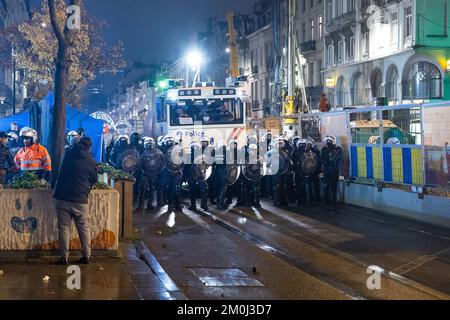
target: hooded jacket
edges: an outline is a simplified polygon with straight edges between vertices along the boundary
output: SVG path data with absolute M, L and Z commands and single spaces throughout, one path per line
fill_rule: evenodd
M 92 186 L 98 181 L 96 161 L 93 158 L 89 149 L 80 143 L 79 143 L 66 150 L 63 158 L 58 179 L 55 187 L 54 196 L 55 199 L 80 204 L 87 204 Z

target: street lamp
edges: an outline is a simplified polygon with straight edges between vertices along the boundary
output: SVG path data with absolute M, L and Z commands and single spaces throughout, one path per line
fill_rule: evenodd
M 15 114 L 16 112 L 16 81 L 17 83 L 16 74 L 16 58 L 15 47 L 13 47 L 12 50 L 13 68 L 13 94 L 12 109 L 12 113 Z
M 196 73 L 193 80 L 193 85 L 194 87 L 196 82 L 200 82 L 201 78 L 200 77 L 200 71 L 201 71 L 200 67 L 203 60 L 203 56 L 202 53 L 197 50 L 192 50 L 194 51 L 189 52 L 186 57 L 187 71 L 187 76 L 189 75 L 189 68 L 193 69 Z M 188 77 L 187 77 L 186 81 L 187 83 L 189 82 Z

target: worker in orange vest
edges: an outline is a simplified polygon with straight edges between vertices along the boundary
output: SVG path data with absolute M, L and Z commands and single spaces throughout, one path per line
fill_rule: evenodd
M 50 182 L 52 168 L 50 156 L 46 148 L 38 143 L 38 135 L 36 130 L 26 127 L 21 130 L 20 135 L 23 141 L 23 148 L 21 148 L 15 157 L 15 164 L 22 174 L 28 172 L 36 174 L 40 179 L 44 179 Z
M 320 112 L 327 112 L 331 111 L 331 107 L 329 103 L 325 93 L 323 93 L 320 100 L 319 107 Z

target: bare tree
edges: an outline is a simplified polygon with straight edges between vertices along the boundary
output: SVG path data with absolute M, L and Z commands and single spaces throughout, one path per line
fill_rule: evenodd
M 55 81 L 55 97 L 52 117 L 51 118 L 49 142 L 49 148 L 52 161 L 52 186 L 54 186 L 58 177 L 60 164 L 62 160 L 64 150 L 65 140 L 66 108 L 68 84 L 71 48 L 73 44 L 73 39 L 74 33 L 78 30 L 69 28 L 67 22 L 69 17 L 67 14 L 63 24 L 58 20 L 57 7 L 56 2 L 61 0 L 48 0 L 51 24 L 57 40 L 58 47 L 58 51 L 55 63 L 56 64 Z M 75 5 L 81 7 L 83 0 L 70 0 L 70 5 Z

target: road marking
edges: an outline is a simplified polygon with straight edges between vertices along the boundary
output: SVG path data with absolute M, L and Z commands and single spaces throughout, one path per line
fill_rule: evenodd
M 450 248 L 446 248 L 448 249 L 443 250 L 432 255 L 425 255 L 415 260 L 401 266 L 393 270 L 394 271 L 399 274 L 403 275 L 412 271 L 424 265 L 425 264 L 434 260 L 440 255 L 447 252 L 450 252 Z

